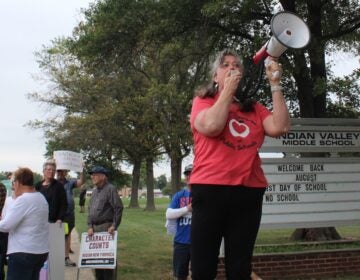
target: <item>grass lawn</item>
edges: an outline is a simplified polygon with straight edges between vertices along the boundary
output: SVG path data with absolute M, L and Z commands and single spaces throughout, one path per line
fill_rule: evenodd
M 156 210 L 152 212 L 144 211 L 145 203 L 145 199 L 139 199 L 141 209 L 128 209 L 129 200 L 123 198 L 123 202 L 125 207 L 121 224 L 118 233 L 119 237 L 118 248 L 118 259 L 120 266 L 118 273 L 118 279 L 125 280 L 167 280 L 172 279 L 172 237 L 167 234 L 164 226 L 165 222 L 165 212 L 170 200 L 167 198 L 156 199 Z M 276 244 L 280 244 L 289 243 L 289 238 L 294 229 L 283 229 L 279 230 L 261 230 L 258 236 L 257 245 Z M 360 226 L 353 226 L 349 227 L 337 227 L 338 232 L 343 237 L 360 239 Z M 87 231 L 86 223 L 87 213 L 79 213 L 79 208 L 77 205 L 76 212 L 76 228 L 79 233 Z M 360 279 L 358 277 L 336 278 L 336 280 L 351 280 Z M 276 246 L 265 249 L 274 252 Z M 255 252 L 263 252 L 262 249 L 257 248 Z M 360 242 L 354 245 L 360 248 Z M 87 198 L 86 203 L 90 200 Z

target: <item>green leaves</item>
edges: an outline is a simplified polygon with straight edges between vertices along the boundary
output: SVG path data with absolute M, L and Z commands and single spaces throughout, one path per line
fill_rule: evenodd
M 173 161 L 179 161 L 191 152 L 192 139 L 188 121 L 193 93 L 198 86 L 208 82 L 209 62 L 214 53 L 225 47 L 236 49 L 245 56 L 251 57 L 271 37 L 269 26 L 273 1 L 258 2 L 248 0 L 242 1 L 204 0 L 200 1 L 182 0 L 142 0 L 138 1 L 118 0 L 105 0 L 95 2 L 84 11 L 85 20 L 75 27 L 72 37 L 54 39 L 37 54 L 38 62 L 50 87 L 48 91 L 32 93 L 30 99 L 49 105 L 54 114 L 47 120 L 31 123 L 36 127 L 45 129 L 47 140 L 70 146 L 85 153 L 90 161 L 94 161 L 102 153 L 111 166 L 118 167 L 122 161 L 135 162 L 148 156 L 159 158 L 165 151 Z M 283 86 L 290 107 L 297 116 L 316 117 L 325 115 L 336 107 L 337 112 L 348 112 L 348 104 L 355 106 L 354 113 L 358 111 L 358 74 L 345 79 L 332 79 L 326 69 L 325 52 L 331 53 L 334 48 L 359 51 L 359 26 L 360 12 L 358 1 L 345 1 L 281 1 L 286 8 L 301 15 L 309 24 L 312 35 L 311 44 L 304 50 L 287 50 L 280 59 L 284 66 Z M 256 98 L 270 105 L 267 86 L 262 86 Z M 181 171 L 171 175 L 180 179 Z M 329 93 L 337 95 L 338 100 L 329 97 Z

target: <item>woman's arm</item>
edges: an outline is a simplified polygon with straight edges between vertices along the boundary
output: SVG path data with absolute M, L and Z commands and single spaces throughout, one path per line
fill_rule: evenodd
M 271 115 L 264 120 L 263 125 L 267 136 L 276 137 L 282 135 L 289 131 L 291 123 L 286 101 L 284 97 L 282 92 L 282 88 L 280 85 L 281 74 L 282 70 L 281 65 L 277 63 L 274 59 L 270 59 L 270 62 L 266 66 L 266 74 L 270 84 L 272 93 L 273 109 L 272 115 Z
M 194 121 L 194 126 L 197 131 L 205 136 L 214 137 L 220 134 L 224 128 L 226 124 L 229 112 L 230 106 L 233 101 L 233 97 L 237 88 L 239 82 L 241 78 L 240 74 L 230 76 L 230 70 L 225 80 L 225 84 L 223 89 L 219 89 L 220 95 L 212 107 L 203 110 L 199 112 Z

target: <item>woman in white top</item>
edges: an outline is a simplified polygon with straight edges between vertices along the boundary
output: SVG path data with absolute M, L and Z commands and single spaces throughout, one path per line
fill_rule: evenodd
M 7 253 L 9 258 L 8 261 L 7 280 L 38 280 L 40 271 L 47 258 L 49 250 L 49 236 L 48 213 L 49 209 L 47 201 L 41 193 L 37 192 L 33 186 L 33 172 L 27 168 L 20 168 L 14 173 L 13 182 L 12 181 L 15 198 L 7 210 L 5 215 L 0 222 L 0 231 L 5 232 L 9 232 L 8 247 Z

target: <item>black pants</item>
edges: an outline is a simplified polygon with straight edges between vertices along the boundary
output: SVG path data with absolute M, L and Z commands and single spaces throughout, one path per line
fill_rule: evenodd
M 7 262 L 6 259 L 7 249 L 8 237 L 8 233 L 0 232 L 0 280 L 4 280 L 5 278 L 5 276 L 4 267 Z
M 187 279 L 187 277 L 189 273 L 190 255 L 190 251 L 191 245 L 189 244 L 185 244 L 174 242 L 173 261 L 173 267 L 174 277 L 178 278 L 179 279 Z
M 225 244 L 225 258 L 226 280 L 250 280 L 252 267 L 251 263 L 254 246 L 260 223 L 262 211 L 262 201 L 265 188 L 250 188 L 242 186 L 195 185 L 191 185 L 192 199 L 192 215 L 191 238 L 192 242 L 191 253 L 192 280 L 211 280 L 215 279 L 217 273 L 218 255 L 222 238 L 224 238 Z

